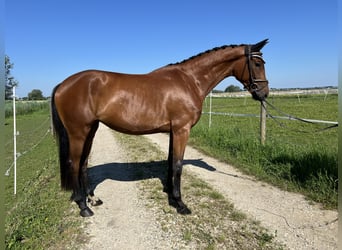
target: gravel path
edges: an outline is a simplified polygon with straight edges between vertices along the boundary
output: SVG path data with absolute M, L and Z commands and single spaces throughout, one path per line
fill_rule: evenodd
M 168 249 L 171 244 L 170 239 L 166 238 L 156 221 L 153 215 L 138 198 L 138 193 L 137 182 L 132 180 L 129 169 L 127 166 L 127 159 L 119 144 L 116 142 L 111 130 L 101 124 L 93 142 L 93 148 L 90 159 L 89 165 L 94 167 L 89 169 L 89 174 L 97 177 L 95 194 L 104 201 L 103 205 L 96 207 L 91 207 L 95 215 L 89 218 L 85 218 L 86 222 L 86 232 L 90 237 L 90 242 L 82 249 L 133 249 Z M 113 179 L 104 179 L 104 177 L 112 176 Z
M 210 184 L 219 191 L 239 209 L 252 218 L 259 220 L 261 224 L 277 235 L 277 240 L 284 243 L 291 249 L 337 249 L 337 211 L 321 210 L 318 205 L 310 205 L 302 195 L 286 192 L 253 179 L 240 173 L 232 167 L 202 154 L 190 147 L 187 147 L 185 158 L 185 167 Z M 90 237 L 90 241 L 83 249 L 177 249 L 176 239 L 171 239 L 162 230 L 156 220 L 155 216 L 151 210 L 147 209 L 142 200 L 139 200 L 137 182 L 130 175 L 128 160 L 125 153 L 116 142 L 111 130 L 101 125 L 95 138 L 89 164 L 94 167 L 89 170 L 90 175 L 96 176 L 95 187 L 95 192 L 105 203 L 101 206 L 93 208 L 95 216 L 86 219 L 86 232 Z M 157 134 L 147 136 L 151 141 L 159 146 L 161 150 L 167 152 L 168 148 L 168 136 L 164 134 Z M 114 177 L 106 180 L 104 176 Z

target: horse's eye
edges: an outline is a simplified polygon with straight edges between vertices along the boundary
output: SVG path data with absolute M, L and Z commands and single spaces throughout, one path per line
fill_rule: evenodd
M 255 64 L 256 67 L 260 67 L 261 65 L 261 63 L 257 62 Z

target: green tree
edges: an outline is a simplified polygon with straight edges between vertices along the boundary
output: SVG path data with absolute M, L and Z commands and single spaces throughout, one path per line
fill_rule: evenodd
M 241 91 L 240 87 L 239 86 L 229 85 L 225 90 L 225 92 L 237 92 Z
M 28 92 L 28 99 L 31 100 L 43 100 L 45 99 L 41 90 L 37 89 L 33 89 L 29 94 Z
M 12 99 L 13 93 L 13 86 L 18 86 L 18 81 L 12 76 L 11 75 L 11 69 L 13 69 L 14 64 L 10 62 L 10 60 L 9 56 L 5 55 L 5 99 Z

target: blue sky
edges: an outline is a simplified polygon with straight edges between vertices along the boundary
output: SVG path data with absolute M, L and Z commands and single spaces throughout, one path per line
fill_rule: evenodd
M 272 88 L 293 87 L 311 87 L 331 85 L 337 86 L 338 66 L 337 23 L 337 0 L 289 0 L 285 1 L 259 0 L 230 1 L 220 0 L 201 1 L 197 0 L 152 1 L 72 0 L 6 0 L 5 52 L 14 64 L 12 75 L 19 81 L 18 96 L 23 97 L 33 89 L 41 89 L 44 95 L 49 97 L 53 87 L 71 74 L 87 69 L 97 69 L 129 73 L 145 73 L 170 63 L 177 62 L 214 47 L 228 44 L 255 43 L 266 38 L 271 40 L 263 50 L 266 62 L 266 73 Z M 240 85 L 234 78 L 228 78 L 218 85 L 216 89 L 225 89 L 229 84 Z

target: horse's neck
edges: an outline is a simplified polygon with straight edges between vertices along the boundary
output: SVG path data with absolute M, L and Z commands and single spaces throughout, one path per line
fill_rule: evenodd
M 234 61 L 240 58 L 244 55 L 244 49 L 241 47 L 234 47 L 236 48 L 227 47 L 227 48 L 209 52 L 185 62 L 181 65 L 185 71 L 194 78 L 195 83 L 199 89 L 200 94 L 203 99 L 207 96 L 212 89 L 220 82 L 227 77 L 233 75 Z

